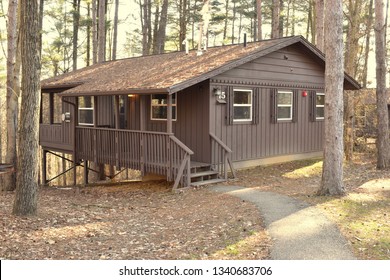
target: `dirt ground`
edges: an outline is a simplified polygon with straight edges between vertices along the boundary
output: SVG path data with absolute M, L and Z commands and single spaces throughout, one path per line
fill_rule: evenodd
M 171 192 L 171 185 L 160 181 L 151 181 L 112 186 L 99 186 L 79 188 L 66 188 L 44 187 L 39 190 L 39 213 L 37 217 L 29 218 L 19 218 L 11 215 L 13 193 L 0 193 L 0 259 L 268 259 L 271 241 L 264 230 L 258 210 L 251 204 L 231 196 L 211 192 L 204 188 L 194 189 L 175 194 Z M 302 199 L 324 210 L 328 216 L 338 224 L 342 232 L 353 246 L 356 256 L 360 259 L 390 259 L 390 171 L 378 171 L 375 167 L 375 159 L 373 155 L 357 154 L 353 163 L 345 163 L 344 178 L 347 195 L 343 197 L 319 197 L 315 195 L 320 183 L 322 164 L 320 160 L 307 160 L 241 170 L 237 172 L 237 178 L 229 180 L 227 184 L 250 187 L 266 191 L 272 191 Z
M 230 196 L 211 192 L 206 189 L 196 189 L 176 194 L 171 192 L 171 185 L 161 182 L 130 183 L 125 185 L 76 188 L 65 188 L 43 187 L 39 190 L 39 213 L 37 217 L 21 218 L 11 215 L 13 197 L 13 193 L 0 193 L 0 259 L 172 259 L 268 259 L 270 240 L 264 231 L 258 211 L 252 204 Z

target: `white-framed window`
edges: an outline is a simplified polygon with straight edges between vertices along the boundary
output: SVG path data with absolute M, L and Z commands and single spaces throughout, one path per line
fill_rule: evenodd
M 94 98 L 91 96 L 85 96 L 81 97 L 78 97 L 78 124 L 80 125 L 93 126 L 94 124 Z
M 239 122 L 252 121 L 252 109 L 253 91 L 248 89 L 234 89 L 233 92 L 233 118 L 234 122 Z
M 151 97 L 151 120 L 167 120 L 167 116 L 168 96 L 167 94 L 153 94 Z M 175 92 L 172 96 L 172 120 L 176 121 L 177 117 L 176 116 L 177 101 L 176 100 L 176 94 Z
M 293 117 L 293 92 L 291 91 L 278 91 L 277 94 L 277 120 L 280 121 L 291 121 Z
M 315 112 L 315 116 L 316 120 L 322 120 L 324 119 L 324 115 L 325 99 L 325 95 L 326 94 L 317 92 L 316 95 Z

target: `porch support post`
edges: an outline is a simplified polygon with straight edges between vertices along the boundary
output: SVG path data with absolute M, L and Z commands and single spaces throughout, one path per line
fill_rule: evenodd
M 76 163 L 77 157 L 75 151 L 72 156 L 73 160 L 73 184 L 74 186 L 77 185 L 77 161 Z
M 47 154 L 46 150 L 43 150 L 42 159 L 42 184 L 45 185 L 47 184 Z
M 146 124 L 146 113 L 145 115 L 146 107 L 145 109 L 146 103 L 146 99 L 145 101 L 146 96 L 142 95 L 140 95 L 140 129 L 142 133 L 143 131 L 144 132 L 146 127 L 145 122 Z M 140 136 L 140 160 L 141 176 L 143 177 L 145 174 L 145 148 L 143 134 L 141 133 Z
M 172 94 L 168 94 L 167 101 L 167 133 L 172 134 L 172 102 Z
M 120 123 L 119 106 L 119 95 L 115 95 L 114 98 L 114 105 L 115 121 L 115 128 L 118 129 L 120 128 Z
M 84 185 L 87 185 L 88 183 L 88 162 L 86 159 L 84 162 L 84 175 L 83 182 L 84 180 Z

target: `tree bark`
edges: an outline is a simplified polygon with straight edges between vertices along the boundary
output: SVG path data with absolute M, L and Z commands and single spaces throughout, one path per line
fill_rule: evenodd
M 114 17 L 113 34 L 113 42 L 112 55 L 112 59 L 115 60 L 116 60 L 117 50 L 117 46 L 118 28 L 118 20 L 119 4 L 119 0 L 115 0 L 115 13 Z
M 77 53 L 78 45 L 78 35 L 80 16 L 80 1 L 82 0 L 73 0 L 73 33 L 72 48 L 73 70 L 76 70 L 77 68 L 77 61 L 78 57 Z
M 6 162 L 16 166 L 17 160 L 16 140 L 17 136 L 18 120 L 18 101 L 19 93 L 16 89 L 18 80 L 15 80 L 17 47 L 17 40 L 18 36 L 17 27 L 17 20 L 18 0 L 10 0 L 8 4 L 8 19 L 7 52 L 7 70 L 6 93 L 7 106 L 6 115 L 7 127 Z M 16 186 L 16 178 L 15 173 L 11 173 L 11 174 L 4 176 L 4 181 L 3 190 L 13 191 Z
M 92 56 L 93 64 L 96 64 L 97 62 L 98 45 L 97 28 L 97 5 L 96 1 L 98 0 L 92 0 L 92 50 Z
M 371 33 L 373 22 L 373 0 L 370 0 L 368 8 L 368 18 L 366 26 L 366 32 L 365 37 L 366 35 L 365 45 L 364 64 L 363 68 L 362 81 L 363 88 L 367 88 L 368 65 L 368 60 L 370 49 L 370 41 Z
M 163 0 L 163 2 L 161 10 L 160 21 L 159 20 L 157 35 L 155 48 L 154 53 L 156 54 L 160 54 L 164 53 L 165 49 L 166 31 L 167 22 L 168 14 L 168 0 Z
M 88 23 L 87 28 L 87 35 L 86 52 L 86 66 L 90 66 L 90 59 L 91 41 L 91 25 L 92 24 Z M 88 20 L 90 19 L 91 15 L 91 7 L 89 1 L 87 4 L 87 16 Z
M 185 46 L 181 43 L 185 40 L 186 37 L 186 33 L 187 29 L 186 30 L 187 24 L 187 0 L 180 0 L 179 7 L 179 40 L 180 50 L 183 51 L 185 50 Z
M 343 46 L 343 27 L 342 23 L 343 19 L 342 0 L 326 0 L 325 22 L 332 23 L 327 26 L 325 37 L 326 37 L 325 44 L 326 61 L 325 72 L 325 132 L 324 157 L 321 186 L 317 194 L 324 195 L 339 195 L 344 194 L 343 175 L 343 83 L 344 79 Z
M 388 104 L 388 98 L 386 90 L 386 75 L 385 52 L 385 40 L 384 42 L 386 28 L 384 20 L 384 0 L 375 0 L 375 39 L 376 71 L 376 75 L 377 91 L 376 89 L 377 103 L 378 134 L 377 145 L 377 169 L 387 169 L 390 165 L 390 154 L 389 131 L 389 120 L 387 104 Z
M 22 72 L 22 93 L 21 116 L 19 138 L 19 153 L 17 171 L 17 182 L 13 212 L 16 215 L 35 215 L 37 211 L 38 175 L 39 170 L 37 162 L 38 158 L 39 113 L 40 101 L 40 68 L 41 64 L 40 60 L 39 37 L 39 13 L 38 9 L 39 5 L 38 0 L 21 0 L 21 17 L 22 21 L 20 30 L 21 34 Z
M 316 20 L 316 25 L 315 23 L 316 29 L 316 33 L 315 31 L 316 36 L 316 40 L 315 40 L 317 48 L 323 52 L 324 50 L 324 0 L 315 0 Z
M 272 24 L 271 37 L 272 39 L 279 38 L 279 32 L 280 14 L 280 0 L 273 0 L 272 13 Z
M 104 0 L 100 0 L 99 3 L 99 8 L 98 12 L 99 14 L 98 21 L 98 49 L 98 62 L 104 62 L 106 59 L 105 53 L 106 41 L 105 19 L 106 9 L 106 1 Z
M 261 0 L 257 0 L 256 2 L 256 6 L 257 22 L 257 38 L 258 40 L 262 40 L 263 39 L 262 30 L 262 2 Z

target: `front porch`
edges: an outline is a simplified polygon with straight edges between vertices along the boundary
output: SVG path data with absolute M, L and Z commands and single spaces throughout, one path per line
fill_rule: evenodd
M 43 183 L 47 183 L 46 174 L 46 152 L 50 150 L 62 151 L 73 155 L 74 168 L 83 162 L 84 170 L 84 183 L 88 184 L 88 160 L 97 164 L 114 166 L 118 169 L 128 168 L 141 171 L 141 175 L 154 174 L 165 176 L 167 181 L 174 182 L 173 189 L 181 187 L 197 186 L 205 184 L 220 182 L 227 180 L 229 167 L 234 177 L 234 172 L 231 160 L 231 150 L 212 134 L 210 136 L 210 144 L 212 148 L 211 161 L 207 163 L 190 161 L 195 153 L 171 133 L 93 127 L 75 126 L 74 146 L 62 142 L 64 138 L 59 125 L 40 124 L 40 142 L 43 147 L 44 154 L 43 159 Z M 63 148 L 68 146 L 69 150 L 63 150 Z

